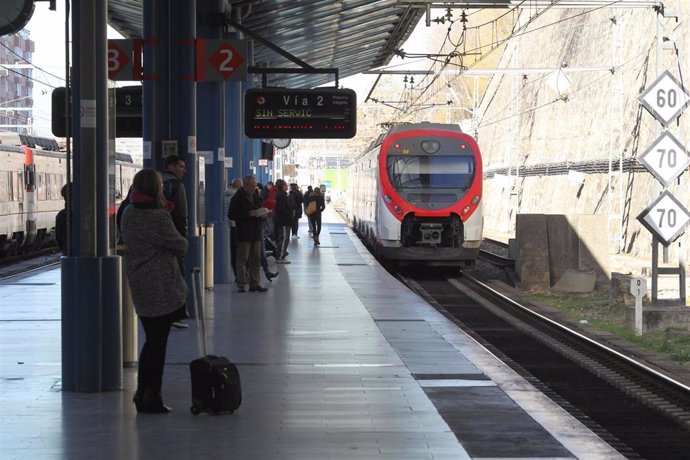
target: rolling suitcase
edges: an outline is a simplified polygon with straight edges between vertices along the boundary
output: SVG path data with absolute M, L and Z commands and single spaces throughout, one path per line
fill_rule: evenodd
M 193 268 L 192 273 L 192 286 L 197 328 L 197 343 L 201 357 L 192 361 L 190 366 L 192 389 L 192 405 L 190 409 L 192 414 L 197 415 L 202 412 L 208 412 L 214 414 L 232 413 L 241 405 L 241 390 L 239 373 L 237 367 L 226 358 L 206 354 L 206 342 L 205 321 L 203 315 L 199 308 L 202 290 L 200 272 L 199 268 Z

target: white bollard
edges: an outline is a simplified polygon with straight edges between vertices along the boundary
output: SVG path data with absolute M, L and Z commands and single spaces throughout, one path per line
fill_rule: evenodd
M 643 331 L 643 314 L 642 301 L 647 292 L 647 280 L 644 278 L 631 278 L 630 291 L 635 298 L 635 333 L 637 336 L 641 336 Z

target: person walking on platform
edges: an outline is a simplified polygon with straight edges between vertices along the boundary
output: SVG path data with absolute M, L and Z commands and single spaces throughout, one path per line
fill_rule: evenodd
M 226 189 L 224 195 L 224 207 L 225 215 L 228 216 L 229 226 L 230 231 L 229 235 L 230 243 L 230 258 L 232 270 L 235 275 L 235 282 L 237 282 L 237 275 L 235 271 L 237 250 L 236 245 L 237 238 L 236 237 L 236 225 L 234 220 L 230 219 L 230 203 L 237 191 L 243 187 L 243 183 L 241 179 L 237 178 L 232 181 L 231 186 Z
M 307 206 L 308 208 L 310 196 L 313 191 L 313 189 L 311 185 L 309 185 L 303 195 L 303 206 L 304 212 L 306 215 Z M 311 225 L 311 220 L 310 222 L 309 217 L 307 214 L 308 220 L 308 232 L 310 233 L 312 232 Z
M 285 259 L 289 242 L 293 213 L 292 207 L 287 194 L 287 183 L 282 179 L 278 179 L 274 187 L 277 190 L 276 195 L 276 202 L 274 214 L 274 225 L 277 245 L 275 258 L 277 264 L 286 264 L 290 262 Z
M 172 323 L 179 320 L 186 314 L 185 301 L 188 291 L 177 261 L 184 256 L 188 247 L 188 242 L 175 227 L 162 193 L 162 181 L 159 173 L 151 169 L 142 169 L 135 175 L 129 205 L 124 209 L 121 222 L 122 236 L 127 249 L 124 259 L 125 270 L 136 312 L 144 329 L 146 339 L 139 357 L 136 394 L 132 398 L 139 413 L 168 413 L 171 409 L 164 405 L 161 391 L 168 337 Z
M 172 155 L 165 158 L 165 165 L 166 171 L 161 173 L 161 177 L 163 181 L 163 192 L 164 196 L 167 201 L 167 206 L 171 214 L 175 227 L 182 236 L 186 238 L 188 231 L 187 202 L 185 189 L 182 179 L 186 170 L 186 161 L 181 157 L 176 155 Z M 172 326 L 179 329 L 188 328 L 188 325 L 182 321 L 175 321 Z M 184 275 L 184 256 L 178 259 L 180 271 Z M 186 315 L 183 319 L 190 317 Z
M 264 292 L 268 290 L 260 285 L 260 271 L 261 243 L 263 235 L 263 223 L 269 211 L 261 207 L 261 198 L 255 193 L 256 185 L 256 178 L 250 175 L 245 177 L 243 188 L 237 191 L 231 201 L 229 217 L 236 222 L 237 240 L 237 255 L 236 268 L 238 292 L 245 292 L 245 285 L 249 282 L 251 292 Z M 246 269 L 249 264 L 249 270 Z
M 316 246 L 320 245 L 319 234 L 320 236 L 322 220 L 320 215 L 325 209 L 325 203 L 324 196 L 322 195 L 319 187 L 315 187 L 309 197 L 309 207 L 313 201 L 315 204 L 315 209 L 309 216 L 309 220 L 313 238 Z
M 302 216 L 303 196 L 298 187 L 296 183 L 292 183 L 290 186 L 289 197 L 293 212 L 291 230 L 293 240 L 294 239 L 299 239 L 298 232 L 299 225 L 299 221 Z

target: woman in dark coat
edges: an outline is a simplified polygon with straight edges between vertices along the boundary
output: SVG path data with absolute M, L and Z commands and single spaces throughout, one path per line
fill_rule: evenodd
M 144 169 L 135 174 L 129 205 L 124 209 L 121 222 L 122 238 L 126 246 L 125 269 L 135 309 L 144 329 L 146 337 L 139 359 L 137 390 L 133 399 L 138 412 L 153 413 L 168 413 L 171 409 L 164 405 L 161 393 L 162 381 L 168 337 L 172 323 L 183 318 L 185 314 L 184 305 L 188 290 L 179 268 L 178 259 L 185 255 L 188 246 L 187 239 L 178 232 L 168 211 L 162 191 L 162 181 L 159 173 L 152 169 Z
M 322 221 L 321 216 L 322 211 L 325 210 L 325 200 L 323 195 L 319 187 L 315 187 L 312 192 L 309 196 L 309 202 L 316 202 L 316 210 L 309 216 L 309 220 L 310 226 L 314 240 L 314 245 L 320 245 L 319 237 L 321 229 L 321 225 Z

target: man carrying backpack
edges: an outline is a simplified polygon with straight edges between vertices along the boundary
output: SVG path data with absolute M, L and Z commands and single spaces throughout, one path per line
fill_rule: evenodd
M 182 157 L 175 155 L 170 155 L 165 160 L 165 167 L 166 171 L 162 172 L 161 175 L 163 182 L 163 194 L 168 201 L 172 218 L 176 228 L 182 236 L 187 237 L 187 203 L 185 189 L 182 179 L 186 170 L 186 162 Z
M 187 204 L 185 188 L 182 179 L 186 170 L 186 161 L 181 157 L 176 155 L 172 155 L 165 158 L 165 171 L 160 174 L 163 182 L 163 193 L 167 201 L 168 208 L 171 214 L 172 219 L 176 229 L 182 236 L 187 237 Z M 188 328 L 188 324 L 181 322 L 175 322 L 171 325 L 176 328 Z M 184 257 L 178 259 L 180 270 L 184 277 Z

